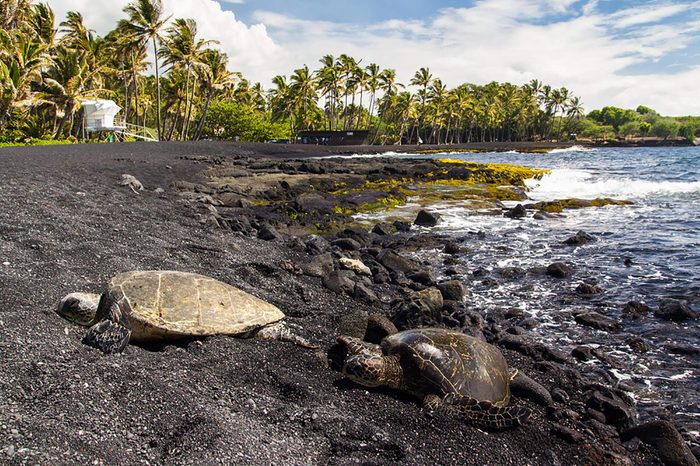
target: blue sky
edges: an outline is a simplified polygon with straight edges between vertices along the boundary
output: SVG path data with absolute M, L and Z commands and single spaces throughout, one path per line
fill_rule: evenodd
M 535 78 L 555 87 L 566 86 L 573 94 L 581 97 L 587 110 L 613 105 L 629 108 L 644 104 L 670 115 L 700 114 L 700 0 L 644 0 L 640 1 L 584 0 L 352 0 L 161 0 L 172 17 L 193 18 L 198 22 L 201 37 L 219 40 L 219 47 L 229 55 L 231 69 L 242 72 L 249 79 L 270 87 L 272 77 L 278 74 L 288 75 L 305 64 L 315 70 L 322 55 L 347 53 L 367 64 L 375 62 L 381 67 L 395 69 L 400 82 L 408 83 L 418 67 L 427 67 L 450 87 L 466 82 L 482 84 L 493 80 L 521 85 Z M 101 34 L 108 32 L 122 15 L 121 10 L 130 0 L 48 0 L 60 19 L 70 10 L 82 11 L 87 24 Z

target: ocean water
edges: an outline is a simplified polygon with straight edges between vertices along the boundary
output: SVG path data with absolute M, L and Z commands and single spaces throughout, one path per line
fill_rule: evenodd
M 446 157 L 481 162 L 510 163 L 550 169 L 552 173 L 539 180 L 528 180 L 528 196 L 535 201 L 575 198 L 592 199 L 603 197 L 630 200 L 634 205 L 568 210 L 563 218 L 543 220 L 513 220 L 490 212 L 476 213 L 455 204 L 438 204 L 430 207 L 443 215 L 443 221 L 433 230 L 453 236 L 469 250 L 455 267 L 469 281 L 472 291 L 471 306 L 487 314 L 498 309 L 518 308 L 534 317 L 539 324 L 531 333 L 541 341 L 566 352 L 581 344 L 598 347 L 613 363 L 587 362 L 588 370 L 597 371 L 626 390 L 637 400 L 642 418 L 655 417 L 655 407 L 662 407 L 673 413 L 694 441 L 700 443 L 700 355 L 677 354 L 677 344 L 700 349 L 700 319 L 679 324 L 658 319 L 652 313 L 638 320 L 624 318 L 622 311 L 626 303 L 632 300 L 645 302 L 654 310 L 662 299 L 670 298 L 688 301 L 695 310 L 700 313 L 700 148 L 612 148 L 588 149 L 575 147 L 546 154 L 499 153 L 437 154 L 431 157 Z M 513 266 L 526 270 L 549 265 L 557 260 L 575 265 L 576 273 L 573 280 L 556 280 L 549 278 L 511 278 L 502 271 Z M 572 317 L 576 311 L 595 311 L 623 322 L 618 332 L 604 332 L 577 324 Z M 578 247 L 561 244 L 564 240 L 581 229 L 597 238 L 595 242 Z M 584 280 L 599 284 L 606 292 L 590 297 L 581 297 L 574 290 Z M 635 353 L 625 341 L 635 336 L 644 338 L 652 348 L 646 353 Z M 430 250 L 421 258 L 439 264 L 442 255 Z M 484 272 L 496 280 L 483 280 Z

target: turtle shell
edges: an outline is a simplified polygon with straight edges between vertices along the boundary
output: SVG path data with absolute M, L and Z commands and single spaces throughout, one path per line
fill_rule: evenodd
M 482 401 L 488 401 L 498 406 L 505 406 L 510 399 L 508 365 L 501 352 L 495 347 L 483 341 L 459 332 L 434 328 L 403 331 L 385 338 L 382 342 L 382 350 L 385 355 L 398 355 L 400 364 L 403 370 L 403 381 L 402 388 L 420 398 L 430 394 L 441 396 L 451 393 L 459 394 Z
M 131 340 L 136 341 L 157 341 L 178 338 L 214 335 L 241 335 L 282 319 L 285 315 L 278 308 L 235 287 L 212 278 L 197 274 L 174 271 L 132 271 L 117 275 L 110 280 L 107 291 L 118 304 L 120 309 L 127 317 L 132 327 Z

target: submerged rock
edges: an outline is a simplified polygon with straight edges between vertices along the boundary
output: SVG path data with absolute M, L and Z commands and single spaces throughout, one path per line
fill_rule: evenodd
M 525 207 L 521 204 L 518 204 L 513 208 L 504 213 L 504 216 L 510 218 L 514 219 L 518 219 L 523 218 L 527 216 L 527 211 Z
M 634 301 L 629 301 L 625 306 L 622 312 L 625 317 L 633 319 L 638 319 L 651 312 L 651 308 L 646 304 L 642 302 Z
M 655 316 L 665 320 L 670 320 L 676 322 L 683 322 L 689 320 L 698 318 L 698 314 L 692 309 L 688 303 L 672 299 L 668 299 L 661 302 L 657 311 L 655 311 Z

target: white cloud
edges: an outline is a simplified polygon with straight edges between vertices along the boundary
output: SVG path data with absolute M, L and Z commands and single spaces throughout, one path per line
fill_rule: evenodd
M 236 18 L 233 12 L 224 10 L 216 0 L 189 0 L 185 1 L 163 0 L 167 15 L 171 15 L 175 18 L 194 18 L 197 22 L 200 36 L 208 40 L 216 40 L 220 43 L 215 46 L 228 54 L 231 68 L 243 71 L 247 77 L 256 80 L 269 80 L 268 63 L 279 52 L 278 47 L 269 36 L 265 25 L 261 24 L 247 25 Z M 57 21 L 62 21 L 68 11 L 80 11 L 83 15 L 85 24 L 102 35 L 114 28 L 118 20 L 126 16 L 122 11 L 130 0 L 53 0 L 50 4 L 56 13 Z M 231 0 L 235 3 L 241 3 L 243 0 Z
M 232 69 L 242 71 L 247 78 L 268 85 L 275 74 L 288 74 L 305 63 L 315 69 L 322 55 L 347 53 L 367 64 L 374 62 L 383 67 L 396 69 L 399 81 L 407 83 L 418 68 L 426 66 L 451 87 L 464 82 L 484 83 L 494 80 L 522 84 L 536 78 L 557 87 L 565 86 L 581 97 L 588 110 L 605 105 L 634 107 L 642 103 L 670 115 L 700 114 L 700 99 L 694 98 L 700 78 L 700 60 L 695 49 L 689 48 L 700 32 L 700 2 L 646 3 L 611 13 L 601 13 L 598 0 L 476 0 L 471 7 L 442 9 L 432 18 L 417 20 L 396 19 L 370 24 L 337 23 L 328 21 L 309 21 L 272 12 L 258 11 L 254 15 L 256 25 L 244 24 L 215 0 L 163 1 L 175 17 L 195 18 L 202 38 L 218 40 L 220 48 L 230 55 Z M 59 19 L 69 10 L 82 11 L 87 25 L 104 34 L 114 26 L 128 0 L 51 0 Z M 645 66 L 660 61 L 670 53 L 685 52 L 688 62 L 666 68 Z M 632 75 L 629 70 L 632 65 L 637 69 L 656 70 Z M 243 0 L 221 0 L 229 3 Z

